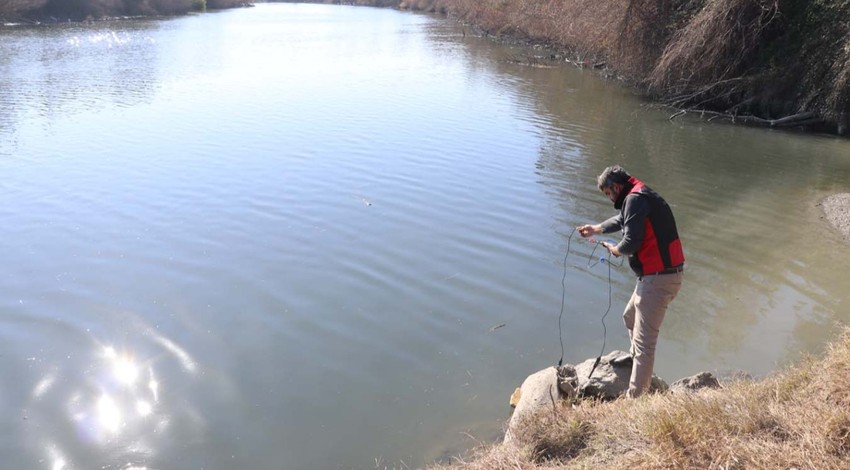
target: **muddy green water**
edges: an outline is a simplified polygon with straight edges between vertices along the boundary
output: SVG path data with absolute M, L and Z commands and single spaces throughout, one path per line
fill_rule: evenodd
M 507 398 L 528 374 L 557 362 L 560 352 L 557 327 L 564 251 L 572 227 L 613 215 L 611 204 L 595 188 L 595 177 L 604 166 L 619 162 L 667 198 L 675 212 L 688 259 L 686 283 L 663 325 L 656 371 L 670 381 L 699 371 L 741 369 L 763 375 L 806 351 L 818 351 L 850 314 L 849 250 L 821 219 L 817 202 L 828 193 L 850 191 L 850 142 L 834 138 L 710 124 L 694 119 L 666 120 L 670 113 L 650 108 L 620 86 L 574 68 L 531 68 L 510 62 L 521 52 L 474 36 L 446 20 L 389 10 L 318 5 L 262 4 L 252 8 L 171 19 L 0 29 L 0 415 L 0 457 L 4 468 L 331 469 L 417 466 L 458 453 L 478 440 L 495 440 L 509 411 Z M 574 241 L 566 279 L 565 348 L 568 363 L 596 355 L 602 343 L 601 316 L 607 304 L 607 271 L 584 266 L 591 245 Z M 613 309 L 608 318 L 608 350 L 628 347 L 619 316 L 635 282 L 626 267 L 612 270 Z

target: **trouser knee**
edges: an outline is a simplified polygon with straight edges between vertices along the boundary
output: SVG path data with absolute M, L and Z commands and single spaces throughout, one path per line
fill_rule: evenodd
M 654 355 L 657 343 L 657 338 L 648 339 L 637 334 L 632 338 L 632 346 L 634 355 L 647 356 Z

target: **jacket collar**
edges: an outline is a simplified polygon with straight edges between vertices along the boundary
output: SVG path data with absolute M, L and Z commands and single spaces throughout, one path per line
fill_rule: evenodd
M 625 199 L 632 190 L 637 182 L 637 181 L 633 176 L 624 184 L 617 198 L 614 203 L 615 209 L 620 210 L 622 209 Z

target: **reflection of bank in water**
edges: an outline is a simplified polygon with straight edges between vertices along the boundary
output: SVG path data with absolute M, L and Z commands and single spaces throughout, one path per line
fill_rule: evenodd
M 43 117 L 83 114 L 116 107 L 127 108 L 150 102 L 159 88 L 156 64 L 160 63 L 161 47 L 153 38 L 157 25 L 144 22 L 105 23 L 57 26 L 40 30 L 35 40 L 29 28 L 16 28 L 4 30 L 0 36 L 0 99 L 0 125 L 11 128 L 25 127 L 30 113 Z M 48 64 L 63 63 L 61 75 Z

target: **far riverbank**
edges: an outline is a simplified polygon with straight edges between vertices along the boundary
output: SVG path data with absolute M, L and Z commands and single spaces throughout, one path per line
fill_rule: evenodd
M 113 0 L 21 0 L 9 2 L 0 2 L 0 24 L 35 24 L 131 17 L 153 17 L 185 14 L 189 12 L 252 6 L 250 2 L 242 0 L 137 0 L 133 1 Z

